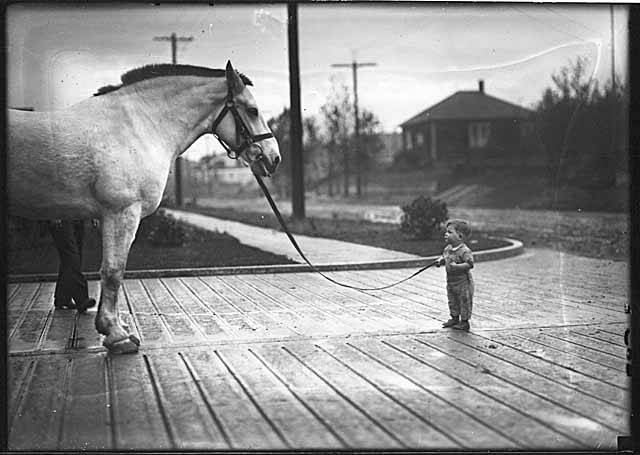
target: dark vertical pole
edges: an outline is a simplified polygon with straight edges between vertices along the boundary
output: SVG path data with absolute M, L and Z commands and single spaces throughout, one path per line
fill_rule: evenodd
M 356 171 L 356 192 L 358 197 L 362 196 L 361 189 L 362 179 L 361 170 L 362 166 L 361 161 L 360 133 L 359 124 L 358 101 L 357 76 L 357 63 L 354 61 L 352 65 L 354 94 L 354 113 L 355 143 Z
M 607 162 L 607 171 L 610 171 L 612 175 L 606 176 L 611 179 L 611 184 L 615 186 L 615 178 L 617 167 L 614 163 L 617 163 L 617 155 L 616 151 L 617 147 L 617 111 L 617 102 L 615 70 L 615 48 L 614 25 L 614 5 L 611 3 L 610 8 L 611 36 L 611 67 L 612 89 L 611 105 L 612 105 L 611 121 L 612 125 L 611 130 L 611 154 Z
M 0 276 L 4 278 L 7 274 L 7 259 L 8 243 L 7 239 L 8 209 L 8 202 L 6 178 L 1 178 L 0 183 L 0 251 Z M 4 372 L 0 374 L 0 403 L 8 403 L 8 368 L 9 364 L 8 357 L 8 343 L 2 342 L 0 346 L 0 371 Z M 9 431 L 8 424 L 8 406 L 0 406 L 0 451 L 7 451 Z M 8 305 L 4 303 L 0 309 L 0 340 L 8 340 Z M 7 50 L 5 46 L 8 41 L 5 34 L 7 26 L 4 21 L 0 25 L 0 41 L 2 45 L 0 52 L 0 62 L 6 69 L 7 57 Z M 8 133 L 7 120 L 7 110 L 3 108 L 0 114 L 0 127 L 5 135 Z M 2 153 L 0 157 L 0 175 L 5 176 L 7 169 L 7 153 Z M 0 279 L 0 295 L 4 296 L 4 302 L 8 302 L 7 280 Z M 0 99 L 6 102 L 8 96 L 6 85 L 2 84 L 0 88 Z
M 290 135 L 290 149 L 292 188 L 292 214 L 294 219 L 300 220 L 305 218 L 304 189 L 303 160 L 302 126 L 301 113 L 299 68 L 298 31 L 297 4 L 293 2 L 288 4 L 288 18 L 289 71 L 290 85 Z
M 631 431 L 631 446 L 633 454 L 640 451 L 640 432 L 631 429 L 640 427 L 640 350 L 638 340 L 640 340 L 640 175 L 640 129 L 631 127 L 640 123 L 640 94 L 638 80 L 640 72 L 640 9 L 635 5 L 631 5 L 629 13 L 628 25 L 629 35 L 629 43 L 628 74 L 630 79 L 628 84 L 630 101 L 629 111 L 629 149 L 630 191 L 629 196 L 630 218 L 630 270 L 629 274 L 631 283 L 629 299 L 630 313 L 630 336 L 631 360 L 627 363 L 628 373 L 631 377 L 631 408 L 629 424 Z
M 179 208 L 183 205 L 182 186 L 182 159 L 179 155 L 175 162 L 175 190 L 176 204 Z M 172 63 L 175 65 L 177 62 L 177 38 L 175 33 L 171 33 Z
M 172 63 L 175 65 L 177 62 L 177 37 L 175 33 L 172 33 L 171 36 L 172 56 Z
M 192 41 L 194 37 L 177 37 L 175 32 L 168 36 L 160 36 L 152 38 L 155 41 L 170 41 L 171 43 L 172 64 L 177 64 L 177 41 L 187 42 Z M 182 206 L 183 203 L 181 179 L 182 175 L 181 169 L 182 169 L 181 163 L 182 158 L 178 156 L 175 162 L 174 170 L 175 172 L 175 184 L 176 206 Z

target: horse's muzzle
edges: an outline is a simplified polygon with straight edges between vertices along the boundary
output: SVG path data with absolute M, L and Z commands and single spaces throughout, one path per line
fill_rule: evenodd
M 262 177 L 268 177 L 272 175 L 276 170 L 280 162 L 280 158 L 281 157 L 277 156 L 271 159 L 263 154 L 260 154 L 252 161 L 251 166 L 252 172 L 253 172 Z

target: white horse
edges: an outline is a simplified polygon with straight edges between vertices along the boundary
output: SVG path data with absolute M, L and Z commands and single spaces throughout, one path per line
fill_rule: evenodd
M 268 176 L 274 172 L 280 160 L 278 144 L 261 115 L 247 86 L 253 84 L 228 63 L 225 71 L 185 65 L 149 65 L 123 74 L 121 85 L 104 87 L 94 96 L 63 110 L 48 112 L 29 112 L 14 110 L 8 111 L 8 154 L 7 165 L 9 214 L 34 219 L 100 219 L 102 228 L 101 291 L 95 325 L 97 331 L 106 336 L 102 344 L 114 353 L 137 352 L 140 341 L 128 332 L 118 316 L 117 299 L 129 251 L 141 219 L 154 212 L 159 207 L 171 165 L 175 159 L 203 134 L 213 133 L 230 153 L 246 161 L 257 175 Z

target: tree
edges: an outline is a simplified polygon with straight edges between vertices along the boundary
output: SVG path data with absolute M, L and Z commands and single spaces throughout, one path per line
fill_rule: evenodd
M 303 120 L 303 144 L 305 159 L 304 165 L 305 167 L 305 187 L 310 188 L 316 182 L 320 181 L 325 176 L 325 149 L 320 134 L 320 127 L 316 118 L 312 117 L 305 117 Z
M 381 132 L 381 125 L 379 120 L 373 112 L 363 109 L 359 119 L 360 127 L 360 138 L 362 150 L 361 155 L 362 163 L 360 163 L 360 168 L 363 174 L 363 186 L 365 191 L 368 183 L 367 176 L 373 168 L 377 155 L 384 149 L 384 145 L 380 136 Z
M 267 122 L 270 129 L 278 143 L 281 157 L 281 163 L 277 172 L 271 177 L 276 191 L 279 196 L 289 196 L 291 192 L 291 166 L 290 153 L 291 145 L 290 110 L 285 107 L 282 112 L 276 117 L 271 119 Z
M 349 196 L 350 179 L 355 159 L 360 159 L 359 169 L 364 176 L 371 170 L 376 155 L 380 153 L 384 146 L 380 137 L 381 129 L 380 123 L 375 114 L 363 108 L 359 113 L 360 145 L 361 149 L 359 157 L 354 156 L 355 140 L 353 105 L 349 89 L 345 84 L 339 85 L 332 79 L 332 89 L 326 102 L 321 108 L 322 117 L 325 133 L 325 143 L 327 152 L 326 169 L 329 196 L 333 195 L 334 185 L 339 174 L 338 168 L 342 163 L 343 181 L 343 196 Z M 362 179 L 364 183 L 366 187 L 366 179 Z
M 546 89 L 537 107 L 538 117 L 538 132 L 547 152 L 547 161 L 550 173 L 554 178 L 553 184 L 557 187 L 563 184 L 574 182 L 584 186 L 611 186 L 615 181 L 616 162 L 619 161 L 619 151 L 613 148 L 616 137 L 622 130 L 619 126 L 626 115 L 624 107 L 624 88 L 617 84 L 615 94 L 610 81 L 601 93 L 598 83 L 588 78 L 586 73 L 588 60 L 579 56 L 575 61 L 551 76 L 554 86 Z
M 322 117 L 324 121 L 326 133 L 326 143 L 328 154 L 327 173 L 329 189 L 328 190 L 330 196 L 333 196 L 333 187 L 334 179 L 337 175 L 338 154 L 342 154 L 342 162 L 344 182 L 343 195 L 349 196 L 351 150 L 351 133 L 353 130 L 353 112 L 348 89 L 346 85 L 337 86 L 335 79 L 332 79 L 332 90 L 327 101 L 321 108 Z
M 285 108 L 278 116 L 269 120 L 268 124 L 279 145 L 282 161 L 278 171 L 272 177 L 276 191 L 281 196 L 290 196 L 291 192 L 290 119 L 289 109 Z M 317 121 L 314 117 L 303 117 L 302 121 L 303 131 L 303 161 L 305 181 L 305 188 L 323 176 L 323 144 L 320 135 L 320 128 Z

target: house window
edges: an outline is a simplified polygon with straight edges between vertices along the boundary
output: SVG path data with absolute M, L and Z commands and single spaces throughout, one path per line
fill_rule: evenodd
M 410 131 L 406 131 L 405 133 L 406 149 L 409 150 L 413 149 L 413 146 L 412 135 Z
M 422 132 L 418 132 L 417 134 L 416 132 L 416 146 L 420 147 L 421 146 L 424 144 L 424 135 Z
M 484 148 L 488 143 L 489 138 L 491 130 L 489 122 L 478 122 L 476 123 L 470 123 L 468 128 L 469 136 L 469 144 L 470 148 Z

